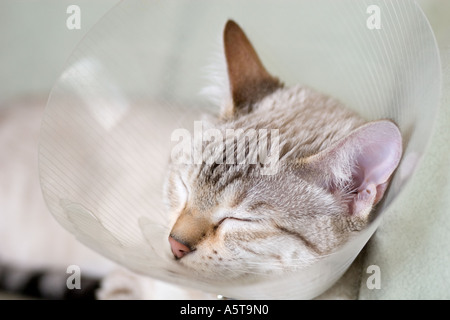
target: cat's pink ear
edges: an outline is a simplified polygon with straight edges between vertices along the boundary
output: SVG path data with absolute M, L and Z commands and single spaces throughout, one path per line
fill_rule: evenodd
M 392 175 L 398 165 L 402 155 L 402 139 L 398 127 L 391 121 L 383 120 L 368 123 L 355 130 L 346 137 L 329 148 L 312 157 L 305 159 L 306 164 L 319 173 L 325 186 L 331 190 L 345 195 L 344 199 L 349 203 L 350 214 L 367 217 L 373 206 L 379 202 L 383 196 Z
M 281 82 L 276 78 L 270 75 L 264 67 L 251 43 L 241 28 L 234 21 L 230 20 L 226 24 L 224 31 L 224 46 L 230 89 L 233 102 L 233 106 L 226 112 L 232 115 L 241 112 L 250 112 L 253 104 L 282 86 Z

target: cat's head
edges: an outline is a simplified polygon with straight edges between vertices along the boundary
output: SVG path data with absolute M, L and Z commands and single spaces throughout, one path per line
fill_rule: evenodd
M 328 97 L 284 87 L 280 81 L 267 72 L 241 28 L 230 20 L 224 30 L 224 46 L 232 103 L 224 108 L 220 119 L 214 124 L 217 135 L 214 139 L 193 141 L 188 150 L 209 147 L 220 155 L 227 153 L 226 129 L 280 129 L 279 137 L 270 136 L 268 153 L 278 157 L 277 170 L 269 175 L 258 162 L 227 163 L 225 156 L 222 162 L 204 158 L 200 161 L 178 162 L 174 159 L 167 177 L 165 195 L 170 212 L 174 218 L 169 238 L 174 260 L 198 275 L 210 279 L 230 280 L 295 270 L 311 264 L 319 257 L 330 253 L 344 243 L 353 232 L 358 232 L 368 224 L 373 207 L 380 201 L 399 162 L 402 151 L 401 136 L 396 126 L 391 121 L 378 121 L 362 124 L 359 118 L 335 106 Z M 315 108 L 314 104 L 327 106 L 322 109 L 331 114 L 322 115 L 306 110 L 312 118 L 317 118 L 314 129 L 308 129 L 308 120 L 297 121 L 289 113 L 301 106 Z M 245 149 L 244 158 L 248 160 L 253 138 L 257 143 L 264 135 L 258 132 L 241 147 L 232 148 L 234 154 Z M 324 129 L 329 121 L 334 129 Z M 308 94 L 313 95 L 308 106 Z M 311 149 L 305 148 L 303 144 L 309 144 Z M 259 153 L 255 159 L 263 159 Z

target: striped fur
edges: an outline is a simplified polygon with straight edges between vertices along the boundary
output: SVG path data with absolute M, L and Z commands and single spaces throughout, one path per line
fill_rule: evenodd
M 0 291 L 6 292 L 20 296 L 35 299 L 58 300 L 66 300 L 71 299 L 81 300 L 96 300 L 96 293 L 100 286 L 100 278 L 82 276 L 80 279 L 80 289 L 69 289 L 66 283 L 68 276 L 65 269 L 38 269 L 7 265 L 0 265 Z

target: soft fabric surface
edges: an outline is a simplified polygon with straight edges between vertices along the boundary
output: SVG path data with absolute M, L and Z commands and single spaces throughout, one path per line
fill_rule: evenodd
M 450 26 L 448 18 L 450 11 L 450 2 L 430 0 L 420 0 L 419 3 L 430 22 L 440 48 L 444 74 L 443 81 L 444 94 L 431 141 L 415 175 L 397 200 L 391 212 L 383 217 L 382 223 L 366 248 L 367 252 L 361 271 L 361 281 L 358 299 L 450 299 L 450 161 L 450 89 Z M 366 281 L 370 274 L 365 271 L 369 265 L 379 265 L 381 275 L 381 289 L 367 289 Z
M 449 150 L 450 130 L 450 93 L 448 89 L 443 98 L 443 104 L 440 110 L 432 139 L 416 173 L 399 198 L 389 215 L 385 215 L 381 225 L 367 247 L 367 255 L 363 265 L 361 286 L 359 295 L 359 299 L 450 299 L 450 193 L 450 154 Z M 366 287 L 366 278 L 371 275 L 364 272 L 368 265 L 379 265 L 381 274 L 381 288 L 371 290 Z M 446 70 L 445 87 L 449 89 L 450 81 L 450 70 L 447 65 Z

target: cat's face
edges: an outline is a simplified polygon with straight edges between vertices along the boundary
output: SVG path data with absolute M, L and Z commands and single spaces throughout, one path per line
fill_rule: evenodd
M 167 188 L 170 209 L 177 218 L 171 233 L 174 238 L 187 246 L 187 248 L 172 246 L 176 250 L 185 250 L 185 254 L 181 252 L 173 252 L 178 258 L 178 262 L 201 275 L 211 279 L 219 275 L 223 280 L 245 276 L 262 275 L 295 270 L 311 263 L 319 256 L 327 253 L 345 240 L 348 226 L 346 219 L 348 207 L 331 194 L 327 194 L 323 188 L 302 178 L 302 170 L 291 164 L 283 164 L 276 175 L 258 175 L 256 166 L 230 165 L 200 165 L 174 168 L 168 177 Z
M 313 263 L 320 257 L 330 253 L 344 243 L 352 233 L 359 231 L 367 225 L 372 208 L 381 199 L 401 156 L 401 137 L 396 126 L 391 121 L 378 121 L 364 124 L 361 118 L 345 109 L 337 102 L 324 95 L 301 88 L 286 88 L 265 70 L 243 31 L 234 22 L 228 22 L 224 34 L 224 41 L 231 95 L 233 103 L 222 111 L 222 118 L 211 124 L 224 138 L 228 128 L 245 130 L 260 128 L 279 130 L 279 144 L 269 144 L 268 153 L 277 156 L 277 169 L 268 175 L 261 163 L 214 161 L 220 158 L 204 158 L 200 161 L 178 161 L 183 153 L 174 153 L 165 184 L 165 197 L 173 224 L 168 238 L 176 262 L 200 276 L 208 279 L 225 281 L 298 270 Z M 194 154 L 209 147 L 220 155 L 227 154 L 228 139 L 205 139 L 192 142 L 187 150 Z M 240 149 L 249 159 L 252 142 L 250 138 L 243 146 L 231 148 L 236 154 Z M 263 136 L 258 134 L 252 137 L 258 146 Z M 270 141 L 278 141 L 271 137 Z

